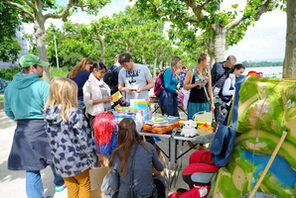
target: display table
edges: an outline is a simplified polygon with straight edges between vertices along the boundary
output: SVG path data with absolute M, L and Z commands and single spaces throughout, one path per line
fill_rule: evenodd
M 168 185 L 169 189 L 174 184 L 175 187 L 176 183 L 176 182 L 180 172 L 182 168 L 182 157 L 187 153 L 193 149 L 199 144 L 208 143 L 212 141 L 214 139 L 215 133 L 206 134 L 198 136 L 199 135 L 197 135 L 193 137 L 185 137 L 181 135 L 175 130 L 165 134 L 159 134 L 147 132 L 139 132 L 139 134 L 144 137 L 143 138 L 145 141 L 145 136 L 162 138 L 168 140 L 168 149 L 166 152 L 165 150 L 160 148 L 157 144 L 157 142 L 155 143 L 156 145 L 163 154 L 168 160 L 169 165 L 168 172 L 169 173 L 167 177 Z M 184 142 L 186 141 L 190 141 L 194 143 L 194 145 L 184 151 L 183 150 Z M 173 150 L 171 146 L 171 141 L 174 141 L 174 158 L 172 158 L 172 154 Z M 181 141 L 181 153 L 178 157 L 178 152 L 179 141 Z M 174 167 L 173 171 L 172 179 L 171 176 L 171 162 L 173 162 Z M 178 163 L 179 159 L 181 161 L 179 166 Z

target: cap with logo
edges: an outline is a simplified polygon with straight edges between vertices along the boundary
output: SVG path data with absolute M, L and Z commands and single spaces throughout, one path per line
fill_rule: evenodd
M 21 57 L 19 62 L 21 67 L 24 68 L 24 67 L 28 67 L 32 65 L 37 65 L 45 67 L 49 66 L 49 63 L 44 61 L 40 60 L 40 58 L 34 55 L 30 54 L 27 54 Z

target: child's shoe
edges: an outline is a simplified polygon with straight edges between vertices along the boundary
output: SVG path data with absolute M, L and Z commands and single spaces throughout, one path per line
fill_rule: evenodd
M 66 184 L 61 185 L 63 186 L 56 186 L 55 189 L 56 192 L 60 192 L 64 190 L 66 188 Z

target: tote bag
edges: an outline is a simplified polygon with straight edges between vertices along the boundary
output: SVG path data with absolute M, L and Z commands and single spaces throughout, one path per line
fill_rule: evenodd
M 179 96 L 179 101 L 183 106 L 184 110 L 186 110 L 188 106 L 189 97 L 190 95 L 191 89 L 187 90 L 183 88 L 182 88 L 180 93 Z M 193 68 L 190 82 L 191 84 L 192 80 L 194 74 L 194 70 Z

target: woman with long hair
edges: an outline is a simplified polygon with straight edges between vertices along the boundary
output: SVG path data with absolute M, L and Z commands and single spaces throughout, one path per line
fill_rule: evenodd
M 93 65 L 94 64 L 92 60 L 88 58 L 83 58 L 70 72 L 67 76 L 67 78 L 69 78 L 75 82 L 77 84 L 78 88 L 78 108 L 79 106 L 82 110 L 84 108 L 83 97 L 83 91 L 82 89 L 85 83 L 88 79 L 90 74 L 90 70 Z
M 163 166 L 160 160 L 154 147 L 150 143 L 142 141 L 136 129 L 136 124 L 132 119 L 128 118 L 124 118 L 119 124 L 118 138 L 118 145 L 116 149 L 112 153 L 109 165 L 112 171 L 110 184 L 113 191 L 118 191 L 118 197 L 123 198 L 130 198 L 132 192 L 144 198 L 148 198 L 153 197 L 157 191 L 160 196 L 160 194 L 164 195 L 158 197 L 165 197 L 165 187 L 158 185 L 163 183 L 154 180 L 152 174 L 152 163 L 156 170 L 161 171 L 163 170 Z M 131 180 L 134 183 L 131 186 Z
M 212 110 L 212 112 L 215 108 L 213 101 L 213 95 L 211 81 L 211 74 L 208 70 L 208 68 L 210 64 L 210 56 L 206 53 L 201 53 L 198 58 L 198 62 L 196 66 L 193 71 L 189 70 L 186 76 L 184 83 L 184 89 L 188 90 L 191 89 L 189 98 L 188 107 L 188 120 L 193 119 L 193 115 L 201 111 L 207 111 Z
M 111 109 L 111 103 L 112 99 L 111 95 L 111 91 L 109 87 L 103 80 L 103 78 L 107 70 L 106 66 L 102 63 L 101 62 L 99 63 L 95 63 L 91 68 L 89 78 L 83 87 L 83 100 L 86 107 L 86 112 L 88 119 L 89 117 L 89 122 L 93 133 L 93 121 L 96 115 L 103 112 L 107 111 Z
M 176 73 L 175 75 L 175 71 L 179 69 L 181 66 L 181 58 L 177 56 L 174 56 L 171 61 L 171 67 L 165 70 L 163 76 L 163 80 L 164 88 L 165 88 L 161 93 L 159 101 L 159 104 L 161 108 L 162 112 L 162 114 L 165 114 L 169 116 L 179 116 L 178 107 L 178 98 L 179 92 L 177 88 L 178 83 L 178 79 Z
M 90 185 L 89 168 L 98 166 L 99 164 L 95 149 L 95 146 L 90 135 L 90 130 L 87 122 L 81 110 L 77 108 L 77 97 L 76 97 L 78 89 L 76 84 L 70 79 L 60 77 L 56 77 L 50 82 L 49 99 L 42 113 L 45 121 L 46 121 L 46 130 L 51 149 L 51 154 L 53 158 L 53 163 L 57 173 L 63 177 L 68 190 L 68 198 L 83 198 L 90 197 Z

